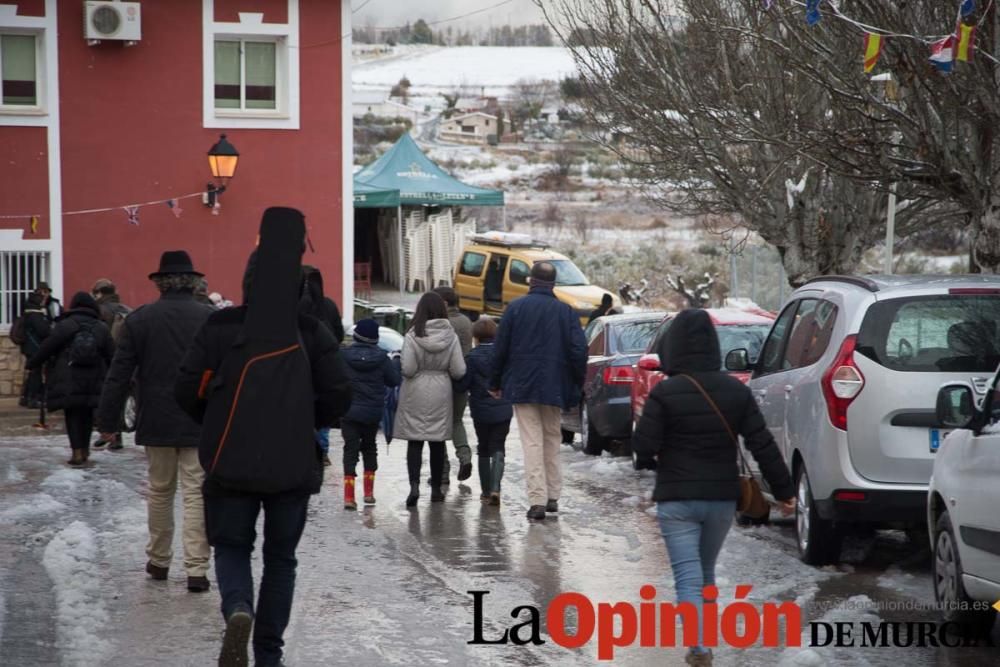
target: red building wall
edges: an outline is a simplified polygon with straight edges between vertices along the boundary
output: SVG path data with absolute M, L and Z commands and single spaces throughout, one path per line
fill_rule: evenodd
M 181 201 L 183 213 L 178 220 L 166 205 L 141 208 L 138 226 L 129 225 L 124 210 L 64 217 L 65 292 L 88 289 L 98 277 L 114 279 L 125 302 L 135 306 L 157 297 L 146 275 L 155 270 L 162 250 L 186 249 L 199 270 L 206 274 L 210 289 L 237 301 L 244 263 L 254 244 L 261 214 L 270 205 L 291 205 L 304 211 L 315 253 L 307 253 L 304 261 L 321 267 L 329 294 L 338 301 L 341 290 L 341 218 L 342 202 L 340 1 L 300 0 L 300 130 L 204 129 L 202 113 L 202 0 L 142 3 L 142 41 L 134 47 L 108 42 L 90 47 L 81 36 L 83 2 L 59 2 L 59 58 L 63 210 L 68 211 L 132 204 L 198 192 L 211 180 L 206 153 L 223 131 L 241 155 L 237 173 L 221 200 L 221 214 L 215 217 L 197 198 Z M 216 0 L 216 21 L 236 21 L 238 11 L 264 12 L 266 22 L 286 20 L 287 0 Z
M 24 214 L 39 215 L 37 238 L 49 238 L 49 208 L 47 130 L 43 127 L 0 126 L 0 215 L 20 215 Z M 0 229 L 23 229 L 24 238 L 36 238 L 29 233 L 29 221 L 22 219 L 0 219 Z

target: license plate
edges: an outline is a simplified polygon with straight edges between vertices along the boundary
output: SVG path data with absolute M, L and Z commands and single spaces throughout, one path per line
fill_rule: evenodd
M 929 450 L 932 454 L 937 452 L 941 444 L 945 439 L 949 435 L 950 431 L 944 431 L 937 429 L 930 429 Z

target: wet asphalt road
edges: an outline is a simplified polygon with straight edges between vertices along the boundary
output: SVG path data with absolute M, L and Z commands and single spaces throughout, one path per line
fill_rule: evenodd
M 333 459 L 323 490 L 310 504 L 310 520 L 300 547 L 296 602 L 286 640 L 289 665 L 597 665 L 596 640 L 572 651 L 548 641 L 540 646 L 474 646 L 472 590 L 486 590 L 484 635 L 491 639 L 513 624 L 510 611 L 521 604 L 543 608 L 559 592 L 580 591 L 594 601 L 638 603 L 640 586 L 654 584 L 660 601 L 671 601 L 672 585 L 665 551 L 647 499 L 654 480 L 631 473 L 623 460 L 589 458 L 567 447 L 563 451 L 565 486 L 559 517 L 534 525 L 527 523 L 520 450 L 515 427 L 508 442 L 508 463 L 501 508 L 480 505 L 477 477 L 451 486 L 445 503 L 430 504 L 427 486 L 415 511 L 406 510 L 405 444 L 380 445 L 375 507 L 355 512 L 343 510 L 339 470 L 340 440 L 334 437 Z M 144 455 L 137 447 L 93 454 L 94 466 L 72 471 L 62 464 L 68 453 L 62 434 L 39 435 L 25 419 L 5 417 L 0 432 L 0 665 L 206 665 L 214 663 L 221 629 L 216 590 L 204 596 L 186 592 L 179 554 L 168 582 L 151 582 L 145 575 Z M 875 615 L 885 620 L 933 621 L 933 610 L 900 609 L 932 600 L 927 541 L 911 542 L 901 533 L 887 531 L 849 539 L 842 566 L 815 569 L 798 561 L 790 520 L 776 520 L 771 527 L 732 530 L 718 564 L 720 604 L 732 599 L 735 584 L 753 584 L 750 601 L 797 600 L 807 619 L 856 620 L 877 618 L 871 613 L 843 606 L 860 602 L 884 605 Z M 758 648 L 716 650 L 716 665 L 840 665 L 975 666 L 1000 664 L 1000 648 Z M 682 665 L 683 650 L 632 647 L 615 651 L 614 665 Z M 992 637 L 1000 645 L 1000 623 Z

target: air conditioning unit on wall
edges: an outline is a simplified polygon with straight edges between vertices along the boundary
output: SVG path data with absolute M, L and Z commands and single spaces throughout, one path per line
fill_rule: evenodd
M 87 0 L 84 4 L 84 38 L 92 45 L 104 40 L 135 42 L 141 40 L 141 6 L 139 2 L 98 1 Z

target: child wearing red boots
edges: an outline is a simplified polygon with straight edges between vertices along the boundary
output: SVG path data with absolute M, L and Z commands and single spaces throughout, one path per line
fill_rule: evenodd
M 377 468 L 377 453 L 376 436 L 384 405 L 385 389 L 399 385 L 401 380 L 398 368 L 385 351 L 378 346 L 379 326 L 375 320 L 365 318 L 356 324 L 351 345 L 343 349 L 342 354 L 350 381 L 352 396 L 350 409 L 341 422 L 342 435 L 345 442 L 343 458 L 344 472 L 344 508 L 350 510 L 356 510 L 355 489 L 356 471 L 359 455 L 364 459 L 364 504 L 369 505 L 375 504 L 374 481 Z

